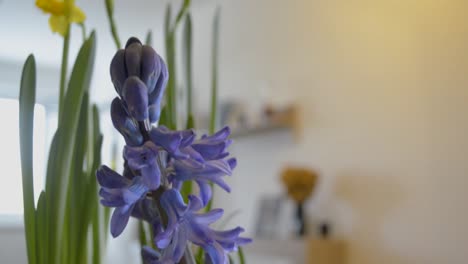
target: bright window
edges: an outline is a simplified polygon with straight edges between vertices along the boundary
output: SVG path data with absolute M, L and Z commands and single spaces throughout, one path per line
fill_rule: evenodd
M 19 106 L 17 100 L 7 99 L 0 99 L 0 112 L 2 124 L 0 130 L 0 188 L 0 215 L 21 215 L 23 211 L 22 180 L 20 157 L 19 134 Z M 45 175 L 45 163 L 46 151 L 45 147 L 46 137 L 46 119 L 45 108 L 41 105 L 36 104 L 35 108 L 34 127 L 33 137 L 34 137 L 33 153 L 34 185 L 36 202 L 40 192 L 43 188 Z

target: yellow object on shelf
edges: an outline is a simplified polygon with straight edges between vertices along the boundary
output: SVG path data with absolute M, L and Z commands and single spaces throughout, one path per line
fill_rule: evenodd
M 281 173 L 281 177 L 282 181 L 285 186 L 289 196 L 291 198 L 298 204 L 304 203 L 307 198 L 312 194 L 315 188 L 317 182 L 318 174 L 314 171 L 309 169 L 303 168 L 290 167 L 286 167 Z

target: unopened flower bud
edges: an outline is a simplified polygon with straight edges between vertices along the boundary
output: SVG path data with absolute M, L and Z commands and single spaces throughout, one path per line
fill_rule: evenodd
M 126 143 L 131 146 L 140 146 L 143 142 L 143 138 L 136 124 L 132 120 L 127 112 L 124 107 L 121 100 L 117 97 L 112 101 L 111 108 L 111 116 L 112 122 L 115 128 L 124 136 Z
M 121 49 L 117 51 L 112 60 L 110 69 L 111 79 L 114 85 L 116 91 L 120 96 L 121 94 L 122 88 L 124 83 L 127 78 L 127 74 L 125 68 L 126 68 L 125 63 L 125 50 Z

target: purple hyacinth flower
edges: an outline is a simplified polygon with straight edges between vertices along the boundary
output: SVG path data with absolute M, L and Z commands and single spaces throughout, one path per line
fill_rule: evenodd
M 121 133 L 124 138 L 127 145 L 133 146 L 137 146 L 143 144 L 143 137 L 140 132 L 137 125 L 128 114 L 126 110 L 123 105 L 123 102 L 117 97 L 112 101 L 111 108 L 111 116 L 112 122 L 115 128 Z
M 195 137 L 195 134 L 193 130 L 172 131 L 163 126 L 153 128 L 150 132 L 150 138 L 152 142 L 156 145 L 161 147 L 172 157 L 178 159 L 187 159 L 189 156 L 185 153 L 181 152 L 181 149 L 190 145 L 193 141 Z
M 146 86 L 138 77 L 132 76 L 126 80 L 122 89 L 122 96 L 127 106 L 127 108 L 131 117 L 138 121 L 144 121 L 149 118 L 148 107 L 148 90 Z
M 140 199 L 135 205 L 132 211 L 131 216 L 155 225 L 159 225 L 160 221 L 160 216 L 156 201 L 148 198 L 143 198 L 145 199 Z
M 237 163 L 235 157 L 227 160 L 218 160 L 206 161 L 202 167 L 194 167 L 186 161 L 182 160 L 173 162 L 173 172 L 170 177 L 170 179 L 175 186 L 180 186 L 183 181 L 193 180 L 198 184 L 203 205 L 206 205 L 211 198 L 212 194 L 211 187 L 209 183 L 212 182 L 219 186 L 226 191 L 230 193 L 230 188 L 222 178 L 224 175 L 232 175 L 232 170 L 236 167 Z
M 137 147 L 125 146 L 124 149 L 124 157 L 127 161 L 130 168 L 135 171 L 140 171 L 144 184 L 151 190 L 156 190 L 160 186 L 161 180 L 161 173 L 160 168 L 158 164 L 158 148 L 151 141 L 147 141 L 141 146 Z
M 161 205 L 165 212 L 168 218 L 168 224 L 164 231 L 156 234 L 155 238 L 155 242 L 158 247 L 163 249 L 170 248 L 172 255 L 172 260 L 177 263 L 182 256 L 188 241 L 189 241 L 203 248 L 209 255 L 213 263 L 227 263 L 227 253 L 237 249 L 237 246 L 251 242 L 251 239 L 239 237 L 240 233 L 245 231 L 240 227 L 225 231 L 215 231 L 208 226 L 216 221 L 223 215 L 223 209 L 214 209 L 206 213 L 197 213 L 203 206 L 202 202 L 197 196 L 189 195 L 189 200 L 187 206 L 183 201 L 181 194 L 177 191 L 173 189 L 166 191 L 161 197 Z
M 99 194 L 101 197 L 101 204 L 108 207 L 114 207 L 116 208 L 113 213 L 111 221 L 111 233 L 113 237 L 119 236 L 127 225 L 129 218 L 136 203 L 140 200 L 144 198 L 149 189 L 142 181 L 142 178 L 138 176 L 130 180 L 118 174 L 106 166 L 101 166 L 96 173 L 97 179 L 101 187 Z
M 225 127 L 211 136 L 204 135 L 199 139 L 192 143 L 191 147 L 199 153 L 206 160 L 213 160 L 222 159 L 228 156 L 230 154 L 226 151 L 228 147 L 232 142 L 232 140 L 228 139 L 229 135 L 230 135 L 230 131 L 229 127 Z
M 143 258 L 143 263 L 146 264 L 174 264 L 174 262 L 172 259 L 171 248 L 167 248 L 162 254 L 158 252 L 152 248 L 147 246 L 144 246 L 141 253 Z

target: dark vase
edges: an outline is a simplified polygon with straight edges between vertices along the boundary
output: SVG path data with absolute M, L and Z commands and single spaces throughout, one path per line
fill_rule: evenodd
M 296 233 L 298 237 L 302 237 L 306 235 L 307 230 L 306 229 L 306 224 L 304 208 L 304 204 L 302 203 L 297 203 L 296 212 Z

